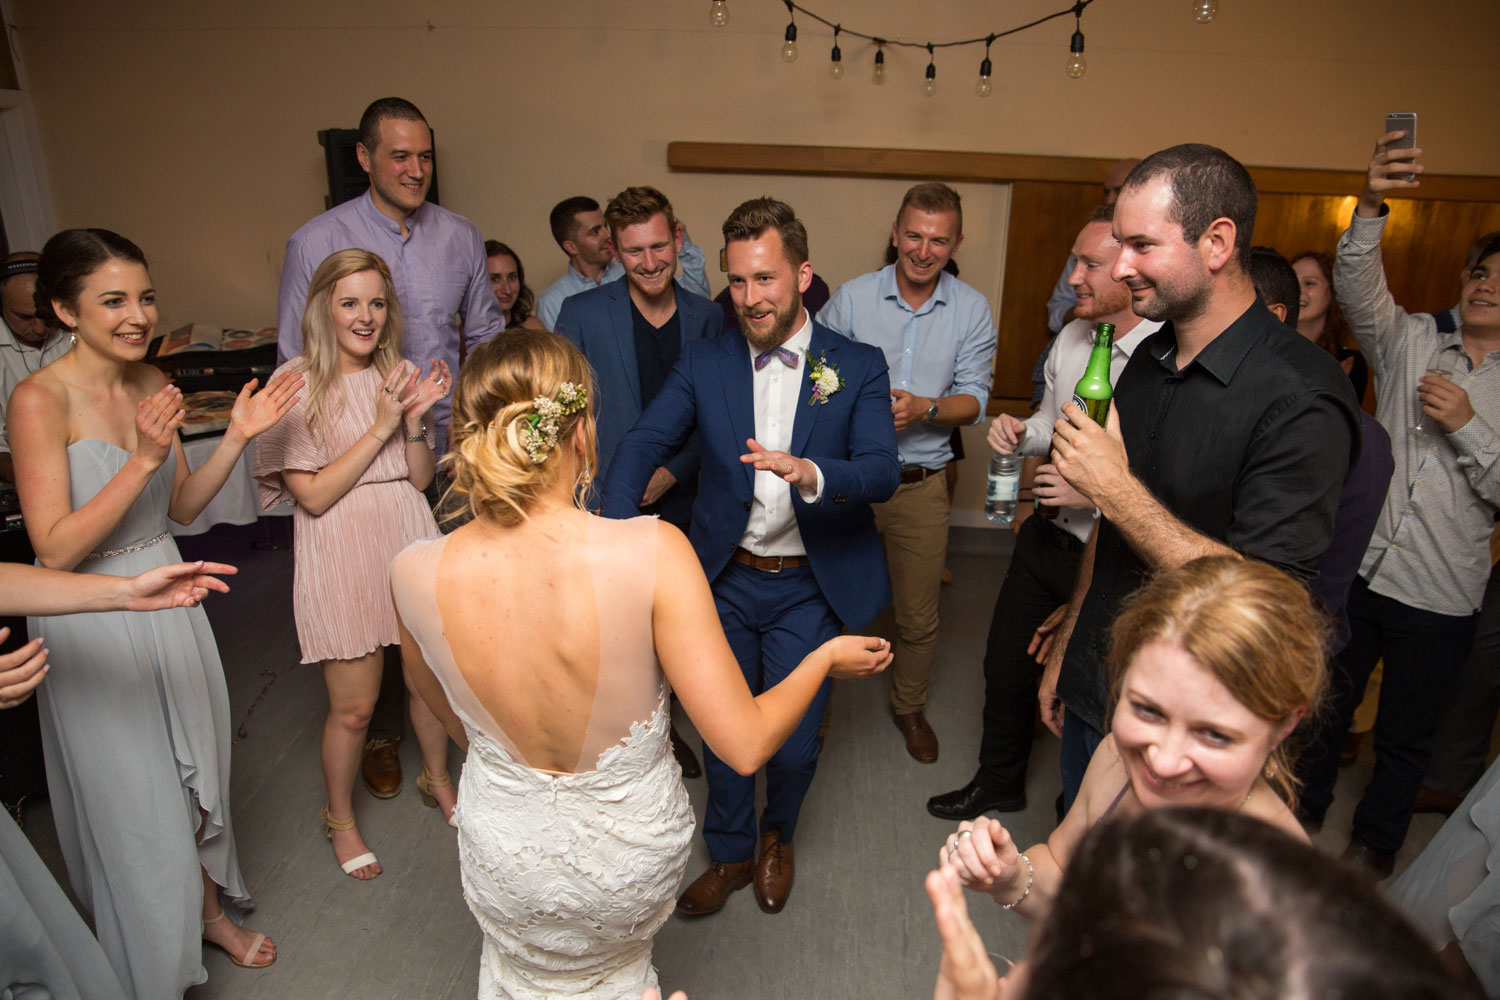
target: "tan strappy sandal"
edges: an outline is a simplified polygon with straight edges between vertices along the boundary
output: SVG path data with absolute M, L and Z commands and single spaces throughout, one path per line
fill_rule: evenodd
M 452 784 L 450 775 L 446 772 L 438 776 L 431 775 L 424 766 L 421 774 L 416 781 L 424 805 L 431 808 L 438 808 L 439 804 L 436 798 L 431 793 L 431 789 L 435 787 L 448 787 Z M 458 825 L 453 815 L 448 814 L 446 821 L 450 827 L 457 828 Z
M 218 943 L 210 940 L 205 937 L 204 941 L 225 951 L 232 963 L 239 967 L 251 969 L 263 969 L 275 964 L 278 956 L 273 954 L 269 961 L 261 962 L 252 961 L 258 953 L 266 938 L 265 934 L 256 932 L 244 954 L 238 958 Z M 224 919 L 227 914 L 222 910 L 220 916 L 204 921 L 205 928 Z
M 345 831 L 355 828 L 356 822 L 352 814 L 347 820 L 336 820 L 331 817 L 327 805 L 321 811 L 321 817 L 325 826 L 325 832 L 330 842 L 334 831 Z M 368 851 L 340 864 L 341 869 L 345 874 L 355 877 L 354 872 L 366 866 L 379 863 L 375 853 Z M 362 881 L 373 880 L 381 873 L 376 872 L 368 879 L 358 879 Z

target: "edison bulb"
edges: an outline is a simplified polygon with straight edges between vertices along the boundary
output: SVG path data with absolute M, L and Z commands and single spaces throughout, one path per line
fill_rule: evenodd
M 937 86 L 934 78 L 928 78 L 924 80 L 923 88 L 923 92 L 925 96 L 930 98 L 935 96 L 937 92 Z
M 780 50 L 781 57 L 784 61 L 790 63 L 796 61 L 798 54 L 798 49 L 794 40 L 786 40 Z
M 876 85 L 882 85 L 885 81 L 885 68 L 883 60 L 877 57 L 874 66 L 872 76 L 872 82 Z
M 711 24 L 715 27 L 722 27 L 726 26 L 728 19 L 728 13 L 726 0 L 713 0 L 711 11 Z
M 1082 52 L 1075 52 L 1070 54 L 1066 69 L 1070 78 L 1077 79 L 1082 77 L 1086 71 L 1086 58 Z
M 845 73 L 844 67 L 841 61 L 836 60 L 831 63 L 830 68 L 830 75 L 832 79 L 836 81 L 840 80 L 844 77 Z
M 1216 0 L 1193 0 L 1193 15 L 1196 22 L 1201 24 L 1212 23 L 1218 12 L 1218 5 Z
M 993 87 L 990 78 L 986 76 L 982 76 L 976 81 L 975 90 L 977 96 L 984 98 L 991 96 L 993 92 Z

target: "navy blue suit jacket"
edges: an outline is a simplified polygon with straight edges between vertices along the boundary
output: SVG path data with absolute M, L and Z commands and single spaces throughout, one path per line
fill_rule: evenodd
M 595 371 L 598 398 L 595 402 L 598 438 L 597 482 L 606 482 L 618 443 L 639 418 L 643 410 L 632 314 L 626 276 L 567 298 L 561 308 L 554 330 L 578 347 Z M 722 313 L 712 301 L 687 291 L 674 281 L 680 333 L 684 345 L 693 340 L 719 338 L 723 333 Z M 699 445 L 694 435 L 657 464 L 666 467 L 681 485 L 690 490 L 699 472 Z
M 824 596 L 845 627 L 862 628 L 891 600 L 887 571 L 870 504 L 888 499 L 898 487 L 900 476 L 886 362 L 879 348 L 856 343 L 815 322 L 809 352 L 838 369 L 846 384 L 824 404 L 806 404 L 812 392 L 809 365 L 805 365 L 789 453 L 816 462 L 823 475 L 824 489 L 817 503 L 807 504 L 793 485 L 786 484 L 811 568 Z M 748 439 L 756 436 L 750 348 L 736 331 L 713 341 L 689 341 L 660 393 L 619 444 L 604 492 L 604 514 L 611 517 L 632 517 L 652 471 L 696 431 L 702 440 L 702 473 L 689 536 L 710 582 L 720 575 L 743 536 L 752 506 L 755 470 L 740 461 Z

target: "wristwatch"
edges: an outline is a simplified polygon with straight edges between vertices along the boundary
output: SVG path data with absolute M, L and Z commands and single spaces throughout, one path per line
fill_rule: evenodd
M 925 419 L 929 422 L 933 421 L 937 418 L 939 409 L 938 401 L 934 399 L 931 405 L 926 412 L 926 416 Z

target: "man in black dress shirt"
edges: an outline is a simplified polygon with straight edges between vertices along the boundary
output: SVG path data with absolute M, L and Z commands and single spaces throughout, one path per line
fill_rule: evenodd
M 1347 377 L 1330 355 L 1276 321 L 1258 298 L 1246 267 L 1256 208 L 1255 185 L 1242 164 L 1215 147 L 1188 143 L 1155 153 L 1132 171 L 1116 206 L 1113 233 L 1123 246 L 1113 273 L 1130 287 L 1135 313 L 1166 324 L 1138 347 L 1117 383 L 1108 429 L 1101 429 L 1070 402 L 1056 426 L 1054 452 L 1059 473 L 1101 509 L 1101 519 L 1085 552 L 1079 582 L 1049 656 L 1039 694 L 1044 721 L 1063 738 L 1062 764 L 1065 806 L 1070 806 L 1093 750 L 1109 727 L 1105 664 L 1111 625 L 1121 605 L 1155 570 L 1176 567 L 1200 556 L 1230 554 L 1259 559 L 1309 581 L 1331 539 L 1342 484 L 1360 449 L 1358 407 Z

